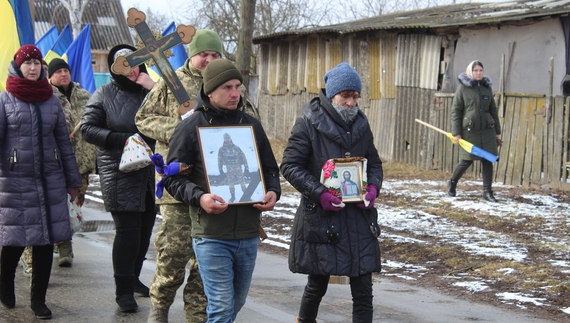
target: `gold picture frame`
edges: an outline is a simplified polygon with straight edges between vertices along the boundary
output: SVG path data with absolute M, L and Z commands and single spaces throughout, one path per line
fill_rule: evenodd
M 366 192 L 365 188 L 367 184 L 367 179 L 365 171 L 366 165 L 366 159 L 345 158 L 347 159 L 339 158 L 337 159 L 330 159 L 323 165 L 321 175 L 321 183 L 323 183 L 329 192 L 340 199 L 344 202 L 362 202 Z
M 227 204 L 254 204 L 262 201 L 266 193 L 265 185 L 254 133 L 252 125 L 240 125 L 238 126 L 198 126 L 197 130 L 200 149 L 204 165 L 205 174 L 208 185 L 207 190 L 212 193 L 222 197 Z

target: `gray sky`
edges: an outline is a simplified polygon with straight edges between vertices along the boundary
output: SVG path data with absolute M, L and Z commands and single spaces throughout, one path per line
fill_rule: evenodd
M 179 13 L 177 9 L 185 8 L 185 4 L 187 4 L 188 0 L 171 0 L 161 1 L 159 6 L 155 0 L 120 0 L 124 11 L 126 12 L 129 8 L 134 7 L 144 12 L 148 8 L 150 8 L 158 13 L 166 15 L 168 17 L 177 17 Z M 475 2 L 506 2 L 508 1 L 502 0 L 481 0 Z M 469 2 L 469 0 L 457 0 L 457 2 Z

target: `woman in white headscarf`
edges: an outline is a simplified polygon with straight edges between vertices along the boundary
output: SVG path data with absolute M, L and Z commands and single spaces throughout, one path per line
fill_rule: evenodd
M 452 134 L 456 143 L 462 138 L 494 155 L 498 155 L 498 148 L 502 142 L 500 138 L 501 130 L 498 115 L 498 110 L 494 100 L 491 87 L 492 83 L 491 79 L 483 74 L 483 64 L 476 60 L 470 63 L 465 71 L 458 76 L 460 84 L 455 94 L 452 106 L 451 125 Z M 480 160 L 482 164 L 483 186 L 483 198 L 490 202 L 497 202 L 492 192 L 493 170 L 493 164 L 489 161 L 460 149 L 460 160 L 448 182 L 448 196 L 456 197 L 456 188 L 458 181 L 475 160 Z

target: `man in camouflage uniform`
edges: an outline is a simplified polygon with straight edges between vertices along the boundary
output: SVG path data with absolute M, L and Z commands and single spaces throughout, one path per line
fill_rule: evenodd
M 184 309 L 187 322 L 205 322 L 207 302 L 192 245 L 191 228 L 191 220 L 189 214 L 189 207 L 171 197 L 165 190 L 163 197 L 157 200 L 162 218 L 162 223 L 159 227 L 154 243 L 157 251 L 156 264 L 156 270 L 150 285 L 151 308 L 147 322 L 168 322 L 168 311 L 175 298 L 177 290 L 184 282 L 186 264 L 190 261 L 189 270 L 189 275 L 183 291 Z M 181 110 L 179 103 L 165 81 L 161 78 L 148 95 L 135 117 L 137 127 L 141 133 L 156 140 L 155 152 L 161 154 L 165 159 L 168 154 L 170 138 L 177 124 L 184 118 L 188 117 L 193 111 Z M 221 58 L 223 51 L 222 43 L 218 35 L 210 30 L 198 30 L 189 46 L 189 58 L 184 65 L 176 70 L 176 74 L 192 101 L 199 94 L 202 84 L 202 72 L 211 61 Z M 159 173 L 156 180 L 160 180 Z
M 80 123 L 84 110 L 84 108 L 91 95 L 87 90 L 81 88 L 80 84 L 71 81 L 71 72 L 67 63 L 62 59 L 56 58 L 50 61 L 48 68 L 48 74 L 51 84 L 57 88 L 58 92 L 64 95 L 71 105 L 70 114 L 65 113 L 73 149 L 82 179 L 82 186 L 78 191 L 77 198 L 81 207 L 84 203 L 85 195 L 89 182 L 89 174 L 95 170 L 96 159 L 95 146 L 86 142 L 83 138 L 80 131 L 75 130 Z M 59 266 L 64 267 L 68 267 L 72 266 L 73 260 L 73 255 L 71 241 L 68 241 L 57 244 L 59 251 Z
M 223 146 L 219 148 L 218 155 L 218 164 L 219 172 L 223 179 L 225 179 L 228 185 L 231 196 L 229 202 L 234 202 L 236 198 L 235 195 L 235 185 L 236 183 L 240 184 L 243 193 L 246 189 L 245 180 L 244 176 L 249 176 L 249 170 L 246 157 L 241 148 L 234 144 L 229 134 L 225 132 L 223 136 L 224 140 Z M 243 171 L 242 169 L 242 165 L 244 165 Z M 225 167 L 225 173 L 224 170 L 224 165 Z

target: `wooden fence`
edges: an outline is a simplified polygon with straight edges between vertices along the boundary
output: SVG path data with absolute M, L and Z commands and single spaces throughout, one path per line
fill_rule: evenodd
M 570 164 L 569 155 L 569 114 L 570 99 L 555 97 L 550 101 L 543 95 L 525 95 L 506 93 L 503 98 L 499 93 L 495 99 L 498 104 L 502 131 L 503 146 L 500 150 L 500 160 L 495 165 L 495 181 L 509 185 L 542 186 L 570 190 L 569 170 L 566 165 Z M 370 106 L 364 110 L 368 117 L 375 137 L 375 144 L 383 161 L 391 160 L 416 166 L 423 169 L 438 169 L 451 174 L 459 160 L 459 145 L 453 145 L 446 136 L 415 122 L 416 118 L 450 132 L 450 122 L 453 94 L 443 94 L 430 90 L 411 87 L 399 87 L 396 98 L 386 98 L 378 100 L 370 100 Z M 301 114 L 301 106 L 312 99 L 315 95 L 304 92 L 299 95 L 259 95 L 259 107 L 274 107 L 261 110 L 261 119 L 269 138 L 287 140 L 296 117 Z M 480 179 L 481 163 L 474 163 L 467 172 Z
M 555 97 L 549 101 L 544 95 L 523 95 L 506 93 L 503 99 L 498 93 L 495 101 L 499 103 L 499 116 L 501 121 L 503 145 L 499 151 L 499 162 L 495 164 L 495 181 L 510 185 L 535 186 L 544 186 L 566 190 L 570 188 L 568 163 L 569 165 L 569 110 L 570 100 L 562 97 Z M 461 148 L 457 145 L 452 145 L 450 140 L 445 136 L 423 126 L 418 125 L 419 129 L 417 143 L 423 143 L 421 156 L 431 156 L 431 168 L 438 169 L 451 173 L 459 159 L 458 153 Z M 454 94 L 438 94 L 434 94 L 434 102 L 431 107 L 427 122 L 439 128 L 450 131 L 451 106 Z M 480 163 L 474 163 L 471 171 L 473 175 L 480 177 L 481 168 Z

